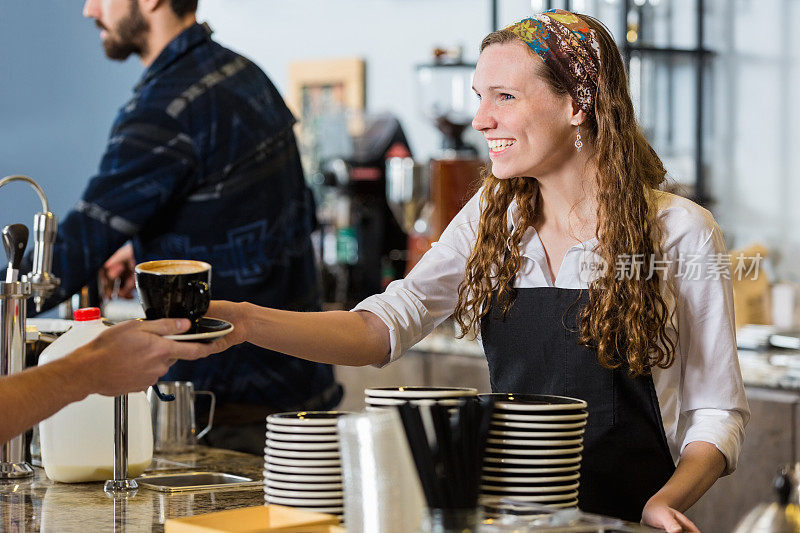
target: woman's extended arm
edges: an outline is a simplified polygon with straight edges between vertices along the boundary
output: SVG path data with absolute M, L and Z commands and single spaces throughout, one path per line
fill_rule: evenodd
M 480 191 L 478 191 L 447 227 L 439 240 L 403 279 L 392 282 L 382 294 L 372 296 L 359 303 L 353 312 L 340 311 L 318 312 L 293 312 L 273 309 L 245 303 L 212 301 L 206 315 L 227 320 L 234 324 L 235 331 L 214 343 L 214 351 L 221 351 L 235 344 L 247 341 L 265 348 L 312 361 L 353 366 L 388 363 L 391 358 L 398 358 L 452 313 L 457 301 L 459 285 L 464 278 L 466 261 L 474 244 L 480 213 Z
M 675 472 L 668 481 L 646 504 L 643 511 L 642 520 L 644 524 L 665 529 L 669 533 L 678 533 L 682 531 L 699 531 L 695 525 L 687 518 L 682 513 L 697 501 L 714 483 L 724 471 L 726 464 L 724 455 L 712 444 L 700 441 L 690 442 L 684 449 Z
M 233 323 L 235 328 L 233 333 L 215 342 L 211 347 L 216 351 L 221 351 L 233 345 L 246 341 L 262 347 L 312 361 L 341 365 L 358 366 L 381 363 L 388 357 L 390 348 L 389 329 L 375 314 L 365 311 L 292 312 L 262 307 L 253 304 L 222 301 L 212 301 L 207 314 Z

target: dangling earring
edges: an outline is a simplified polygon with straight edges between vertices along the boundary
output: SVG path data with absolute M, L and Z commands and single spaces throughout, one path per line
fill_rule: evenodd
M 579 151 L 580 153 L 583 144 L 581 140 L 580 129 L 580 125 L 578 125 L 578 128 L 576 138 L 574 145 L 578 153 Z

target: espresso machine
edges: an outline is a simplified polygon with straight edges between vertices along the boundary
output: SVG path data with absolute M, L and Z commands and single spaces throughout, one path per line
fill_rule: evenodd
M 0 179 L 0 187 L 15 181 L 27 182 L 35 191 L 42 202 L 42 211 L 34 216 L 34 241 L 33 270 L 19 279 L 19 267 L 27 244 L 28 230 L 24 225 L 14 224 L 3 228 L 2 236 L 9 262 L 5 281 L 0 283 L 0 376 L 10 375 L 24 370 L 26 350 L 26 330 L 25 326 L 27 299 L 32 296 L 38 311 L 46 299 L 61 282 L 50 272 L 52 263 L 52 247 L 56 237 L 57 221 L 49 209 L 47 198 L 39 185 L 32 179 L 26 176 L 13 175 Z M 0 446 L 0 479 L 13 479 L 33 476 L 33 468 L 25 460 L 25 435 L 21 434 Z
M 481 171 L 486 162 L 479 159 L 475 148 L 464 142 L 463 137 L 464 130 L 471 125 L 478 103 L 471 87 L 475 64 L 462 61 L 462 51 L 460 47 L 449 50 L 435 49 L 432 63 L 418 65 L 416 69 L 419 100 L 422 112 L 442 134 L 442 147 L 430 161 L 430 199 L 432 204 L 429 236 L 432 241 L 436 241 L 447 225 L 479 187 Z
M 362 131 L 353 136 L 352 153 L 326 161 L 318 177 L 318 188 L 323 189 L 320 209 L 318 215 L 322 237 L 319 245 L 321 249 L 323 298 L 326 303 L 347 309 L 368 296 L 381 292 L 389 282 L 403 275 L 406 261 L 406 234 L 398 221 L 394 217 L 385 192 L 387 187 L 386 162 L 394 153 L 410 154 L 407 141 L 400 122 L 391 114 L 365 116 Z
M 2 239 L 9 261 L 5 282 L 0 282 L 0 377 L 20 372 L 25 369 L 26 343 L 26 315 L 27 299 L 32 297 L 38 313 L 46 300 L 60 284 L 60 280 L 52 274 L 52 254 L 57 232 L 57 219 L 49 209 L 49 203 L 41 187 L 29 176 L 13 175 L 0 179 L 0 187 L 12 182 L 21 181 L 27 183 L 35 190 L 42 204 L 42 212 L 35 214 L 33 227 L 34 247 L 32 272 L 19 277 L 19 267 L 27 244 L 28 230 L 23 224 L 8 225 L 2 231 Z M 113 479 L 106 482 L 104 490 L 111 495 L 127 495 L 136 489 L 136 481 L 128 479 L 127 457 L 128 447 L 127 437 L 128 423 L 127 395 L 122 395 L 114 398 L 114 416 L 115 422 Z M 24 433 L 0 445 L 0 480 L 23 478 L 33 476 L 33 468 L 25 459 L 25 435 Z

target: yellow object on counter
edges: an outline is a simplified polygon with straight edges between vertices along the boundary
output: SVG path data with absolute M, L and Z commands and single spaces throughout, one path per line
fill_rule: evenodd
M 331 515 L 306 511 L 278 505 L 268 505 L 227 510 L 195 516 L 165 520 L 165 533 L 313 533 L 345 533 L 345 529 L 340 527 L 338 518 Z
M 770 281 L 761 261 L 768 256 L 769 251 L 764 245 L 755 244 L 746 248 L 730 251 L 731 264 L 729 272 L 733 287 L 735 324 L 737 329 L 747 324 L 771 324 Z

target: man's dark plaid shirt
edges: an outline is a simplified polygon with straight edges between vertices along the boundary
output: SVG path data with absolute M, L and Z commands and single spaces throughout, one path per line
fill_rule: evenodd
M 316 273 L 309 234 L 314 221 L 313 200 L 304 181 L 292 128 L 293 117 L 267 76 L 252 62 L 212 41 L 206 27 L 195 24 L 176 37 L 149 67 L 134 90 L 134 97 L 118 112 L 98 174 L 89 183 L 81 200 L 59 226 L 53 269 L 62 282 L 56 300 L 63 301 L 94 277 L 104 261 L 126 241 L 132 240 L 137 261 L 173 258 L 200 259 L 213 266 L 212 297 L 292 310 L 318 310 L 319 304 Z M 219 401 L 264 405 L 279 409 L 299 408 L 308 400 L 327 390 L 323 409 L 338 403 L 341 393 L 334 383 L 331 368 L 244 344 L 204 360 L 176 363 L 164 379 L 193 381 L 198 389 L 214 390 Z

